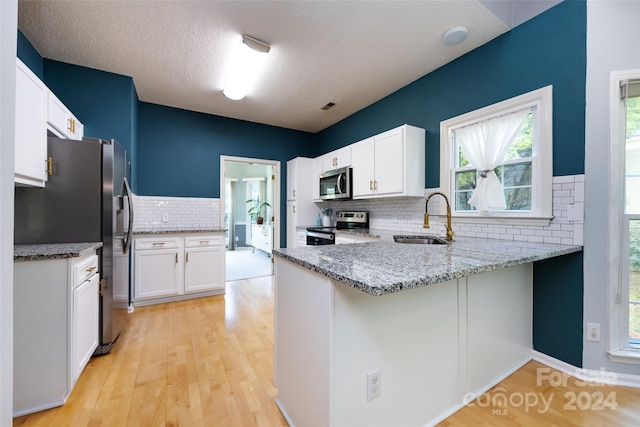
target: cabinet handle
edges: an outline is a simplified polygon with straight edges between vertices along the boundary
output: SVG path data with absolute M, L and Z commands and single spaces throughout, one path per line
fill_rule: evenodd
M 155 242 L 151 244 L 154 246 L 162 246 L 166 243 L 164 242 Z
M 68 124 L 67 129 L 72 132 L 73 132 L 72 129 L 72 118 L 68 118 L 67 120 Z
M 49 156 L 45 161 L 46 163 L 46 172 L 50 177 L 52 174 L 52 157 Z
M 75 119 L 73 118 L 71 119 L 72 127 L 71 131 L 74 135 L 75 133 Z
M 99 288 L 98 293 L 100 296 L 104 296 L 105 280 L 106 279 L 101 279 L 99 282 Z
M 297 212 L 296 211 L 296 208 L 294 204 L 293 209 L 293 213 Z
M 296 191 L 294 188 L 293 193 L 293 197 L 296 197 Z
M 209 240 L 200 240 L 199 243 L 202 244 L 208 244 L 209 242 Z
M 178 261 L 178 255 L 176 252 L 175 257 L 175 262 L 177 265 Z
M 372 181 L 374 182 L 374 190 L 377 190 L 378 189 L 377 184 L 377 180 Z
M 370 190 L 373 190 L 373 182 L 374 181 L 370 180 Z
M 97 267 L 96 266 L 92 266 L 92 267 L 87 268 L 85 271 L 89 273 L 93 272 Z
M 189 262 L 189 252 L 186 252 L 185 255 L 185 262 Z M 177 259 L 177 253 L 176 255 L 176 261 Z

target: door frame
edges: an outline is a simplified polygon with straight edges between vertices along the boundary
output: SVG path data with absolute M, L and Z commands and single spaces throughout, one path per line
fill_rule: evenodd
M 273 201 L 272 210 L 274 218 L 273 222 L 273 236 L 272 249 L 280 248 L 280 226 L 281 228 L 280 213 L 281 187 L 280 184 L 281 170 L 280 161 L 272 160 L 220 155 L 220 160 L 220 223 L 220 228 L 224 228 L 224 214 L 226 205 L 225 194 L 225 185 L 226 161 L 245 163 L 251 163 L 265 165 L 269 165 L 274 167 L 274 178 L 272 181 L 274 186 L 273 193 Z

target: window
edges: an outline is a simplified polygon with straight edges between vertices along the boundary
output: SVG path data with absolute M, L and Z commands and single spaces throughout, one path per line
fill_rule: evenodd
M 552 217 L 552 86 L 537 90 L 451 119 L 441 123 L 441 189 L 452 196 L 452 215 L 461 219 L 481 218 L 482 222 L 491 222 L 491 218 L 535 225 L 547 225 Z
M 611 106 L 611 190 L 610 197 L 611 215 L 610 234 L 612 242 L 610 248 L 610 281 L 612 288 L 611 313 L 612 311 L 610 357 L 613 361 L 638 363 L 640 357 L 640 70 L 629 72 L 612 73 Z

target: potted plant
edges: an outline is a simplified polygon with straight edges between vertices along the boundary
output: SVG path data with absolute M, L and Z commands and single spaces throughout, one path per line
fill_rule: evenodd
M 248 206 L 248 210 L 247 212 L 252 220 L 255 220 L 257 224 L 262 224 L 264 220 L 265 209 L 272 206 L 268 202 L 264 201 L 260 201 L 259 197 L 247 200 L 246 202 Z

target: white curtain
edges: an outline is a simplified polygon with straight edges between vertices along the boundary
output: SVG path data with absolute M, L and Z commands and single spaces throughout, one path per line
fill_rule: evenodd
M 493 170 L 502 163 L 505 156 L 519 132 L 530 110 L 526 109 L 500 116 L 464 127 L 455 130 L 455 138 L 471 165 L 477 169 L 479 173 L 477 184 L 468 203 L 473 206 L 481 213 L 488 213 L 507 208 L 501 183 Z

